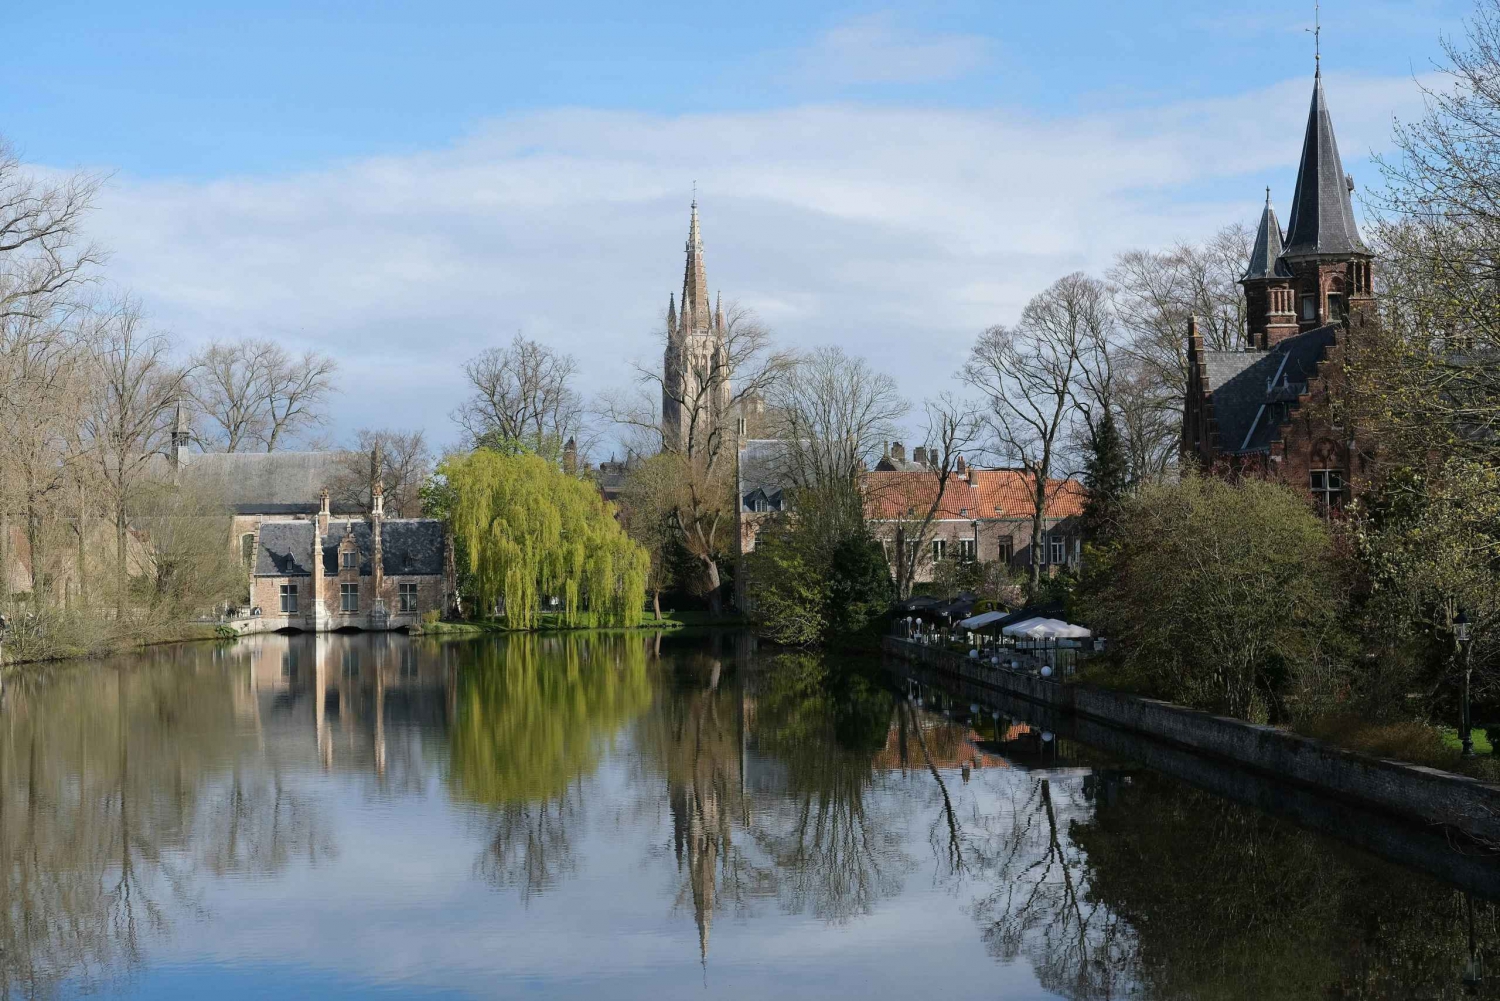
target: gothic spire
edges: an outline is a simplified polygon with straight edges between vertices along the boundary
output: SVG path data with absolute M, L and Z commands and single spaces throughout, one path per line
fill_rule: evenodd
M 1266 201 L 1252 248 L 1252 253 L 1247 271 L 1240 281 L 1249 281 L 1292 277 L 1292 271 L 1281 258 L 1283 247 L 1283 235 L 1271 201 L 1270 190 L 1267 186 Z
M 1319 69 L 1315 77 L 1312 99 L 1283 253 L 1290 258 L 1327 255 L 1340 256 L 1369 254 L 1358 233 L 1351 202 L 1352 181 L 1343 171 L 1325 98 Z
M 675 295 L 669 292 L 669 303 L 666 318 L 668 334 L 675 335 L 677 330 L 677 317 L 675 305 Z
M 691 206 L 690 228 L 686 246 L 686 261 L 684 279 L 681 327 L 704 331 L 708 330 L 710 317 L 705 268 L 696 197 Z

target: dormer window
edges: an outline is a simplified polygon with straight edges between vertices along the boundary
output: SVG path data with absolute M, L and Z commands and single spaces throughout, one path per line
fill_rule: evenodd
M 342 567 L 345 569 L 356 569 L 358 564 L 358 554 L 355 550 L 345 549 L 342 554 Z

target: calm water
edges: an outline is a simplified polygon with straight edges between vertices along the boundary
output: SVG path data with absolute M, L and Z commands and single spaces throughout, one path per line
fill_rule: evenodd
M 436 642 L 390 637 L 265 637 L 223 649 L 187 647 L 11 684 L 0 712 L 0 987 L 8 997 L 253 998 L 422 997 L 738 998 L 860 996 L 870 998 L 1380 998 L 1500 996 L 1495 861 L 1462 853 L 1426 832 L 1407 830 L 1154 748 L 989 702 L 971 715 L 971 693 L 944 691 L 878 665 L 834 664 L 811 656 L 754 653 L 746 640 L 536 639 Z M 1471 955 L 1494 956 L 1494 976 L 1471 988 L 1463 980 Z

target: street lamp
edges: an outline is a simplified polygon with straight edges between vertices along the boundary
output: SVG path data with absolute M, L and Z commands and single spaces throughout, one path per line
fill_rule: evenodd
M 1466 758 L 1474 756 L 1471 730 L 1470 707 L 1470 681 L 1472 662 L 1471 624 L 1466 612 L 1461 608 L 1453 622 L 1453 636 L 1462 648 L 1464 655 L 1461 731 L 1462 756 Z

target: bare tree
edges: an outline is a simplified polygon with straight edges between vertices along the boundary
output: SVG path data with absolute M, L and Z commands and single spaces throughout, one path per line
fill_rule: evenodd
M 1188 371 L 1186 333 L 1190 317 L 1198 317 L 1200 329 L 1210 350 L 1231 350 L 1241 345 L 1246 329 L 1243 293 L 1238 283 L 1248 267 L 1253 232 L 1241 223 L 1223 228 L 1203 244 L 1181 243 L 1164 252 L 1133 250 L 1118 255 L 1108 274 L 1117 322 L 1129 336 L 1124 347 L 1133 360 L 1116 359 L 1116 369 L 1128 373 L 1121 388 L 1119 418 L 1128 444 L 1133 439 L 1128 429 L 1135 428 L 1131 470 L 1137 481 L 1159 477 L 1164 464 L 1173 460 L 1180 433 Z
M 926 422 L 924 437 L 926 454 L 932 457 L 915 482 L 907 472 L 885 477 L 878 474 L 869 478 L 869 503 L 877 511 L 895 515 L 893 529 L 894 552 L 893 563 L 897 598 L 908 597 L 919 572 L 930 559 L 928 547 L 934 536 L 936 522 L 942 510 L 947 487 L 957 474 L 963 456 L 977 440 L 981 425 L 975 405 L 948 394 L 924 402 Z
M 0 320 L 0 424 L 0 436 L 7 444 L 0 458 L 0 481 L 12 482 L 15 498 L 24 514 L 34 600 L 44 606 L 49 595 L 51 577 L 43 524 L 54 514 L 63 493 L 74 480 L 72 468 L 79 455 L 77 434 L 81 388 L 79 351 L 69 331 L 47 320 L 18 315 Z
M 235 341 L 214 341 L 194 357 L 188 386 L 196 409 L 210 427 L 200 436 L 205 447 L 231 452 L 262 448 L 269 452 L 285 445 L 288 440 L 327 424 L 323 408 L 334 389 L 335 360 L 310 350 L 295 358 L 273 340 L 246 338 Z
M 79 244 L 79 227 L 103 179 L 95 175 L 75 174 L 55 182 L 44 182 L 25 174 L 12 147 L 0 136 L 0 321 L 22 316 L 36 321 L 47 316 L 68 293 L 90 278 L 92 270 L 103 258 L 103 253 L 92 244 Z
M 779 479 L 796 494 L 804 516 L 822 520 L 815 536 L 831 545 L 861 532 L 864 526 L 864 477 L 869 460 L 894 433 L 897 423 L 909 409 L 892 376 L 875 371 L 864 359 L 850 356 L 838 347 L 822 347 L 800 357 L 770 390 L 767 402 L 772 435 L 781 442 L 775 469 Z
M 1048 506 L 1061 483 L 1056 474 L 1068 475 L 1068 448 L 1078 416 L 1075 397 L 1082 374 L 1084 352 L 1110 321 L 1107 290 L 1103 284 L 1079 272 L 1063 277 L 1028 303 L 1016 327 L 992 326 L 981 335 L 962 371 L 964 381 L 985 395 L 990 407 L 985 421 L 992 438 L 991 448 L 1006 461 L 1018 464 L 1028 477 L 1032 504 L 1031 582 L 1034 589 L 1040 583 L 1043 534 Z
M 129 573 L 127 538 L 131 505 L 150 472 L 153 458 L 163 452 L 171 430 L 171 420 L 187 374 L 171 360 L 171 343 L 165 335 L 146 332 L 139 304 L 123 299 L 91 317 L 86 335 L 88 347 L 87 390 L 80 429 L 112 511 L 116 538 L 116 614 L 123 622 L 126 607 Z
M 584 435 L 584 405 L 572 385 L 578 367 L 575 358 L 517 334 L 508 346 L 488 349 L 465 364 L 464 371 L 473 392 L 451 415 L 472 446 L 487 442 L 503 447 L 520 447 L 558 461 L 566 440 Z
M 771 334 L 748 309 L 732 304 L 728 307 L 719 364 L 694 379 L 670 380 L 664 370 L 637 364 L 639 393 L 605 399 L 599 404 L 602 416 L 674 457 L 676 491 L 670 502 L 673 519 L 684 545 L 702 570 L 700 586 L 716 615 L 722 610 L 719 563 L 726 553 L 727 534 L 734 524 L 736 430 L 730 422 L 741 415 L 760 411 L 773 386 L 790 368 L 792 356 L 771 349 Z M 669 442 L 664 432 L 660 401 L 674 403 L 684 432 Z M 662 341 L 669 337 L 663 328 Z
M 349 504 L 368 505 L 371 501 L 371 487 L 377 477 L 382 485 L 384 508 L 388 516 L 400 518 L 420 517 L 422 512 L 421 490 L 433 472 L 434 460 L 423 431 L 361 428 L 357 431 L 354 449 L 346 453 L 347 459 L 338 482 L 329 486 L 335 498 Z

